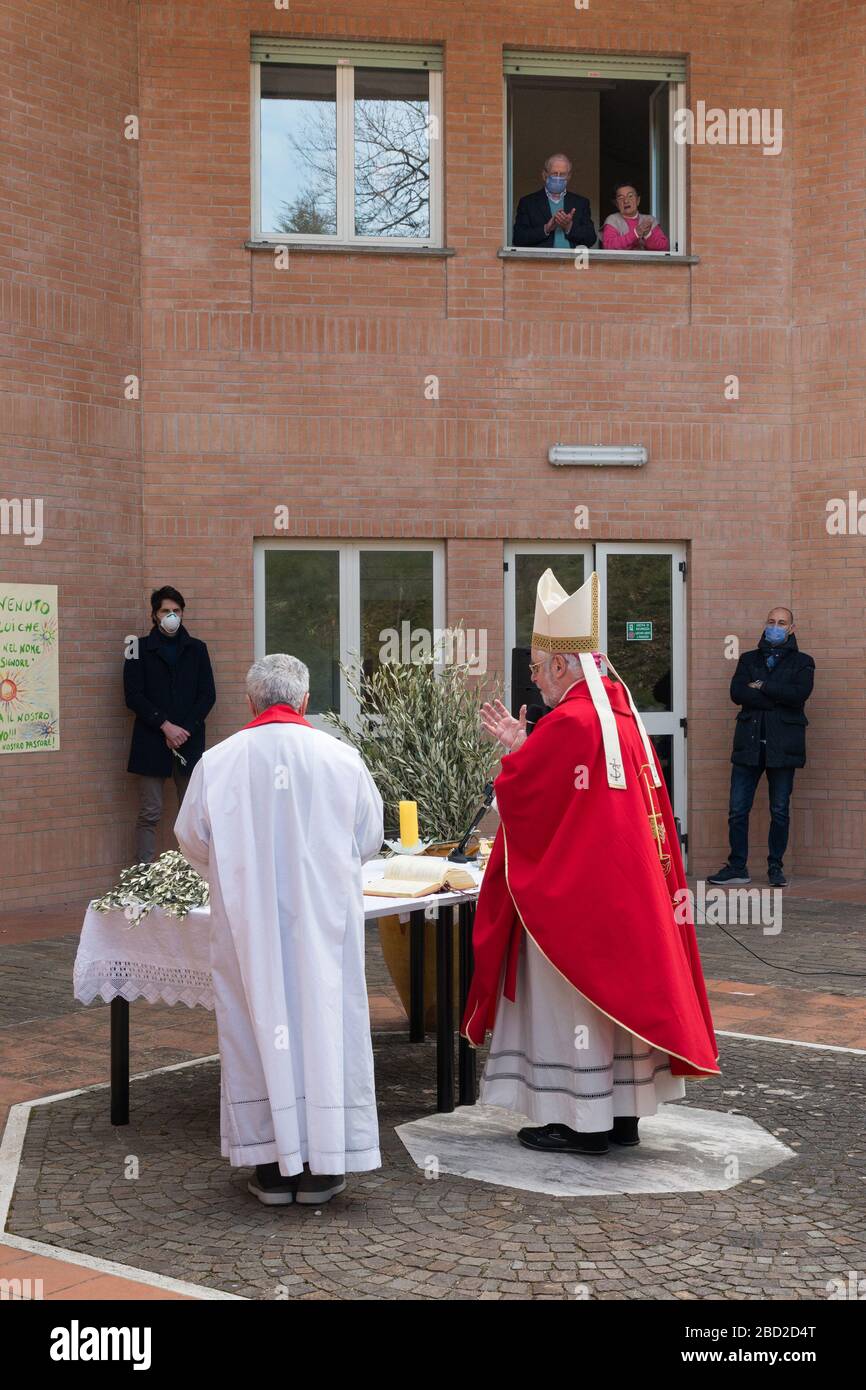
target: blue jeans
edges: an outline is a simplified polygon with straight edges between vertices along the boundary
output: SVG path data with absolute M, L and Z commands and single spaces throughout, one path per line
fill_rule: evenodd
M 794 779 L 795 768 L 766 768 L 763 748 L 759 764 L 754 767 L 732 765 L 729 811 L 730 866 L 739 871 L 745 871 L 748 863 L 748 822 L 758 782 L 765 770 L 768 783 L 771 820 L 768 841 L 768 866 L 781 868 L 789 833 L 789 805 Z

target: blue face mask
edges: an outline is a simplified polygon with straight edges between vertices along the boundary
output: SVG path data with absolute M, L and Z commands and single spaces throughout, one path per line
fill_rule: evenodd
M 778 625 L 768 624 L 764 630 L 764 636 L 770 643 L 779 644 L 785 641 L 788 635 L 787 629 Z
M 566 176 L 552 175 L 548 175 L 545 180 L 545 185 L 547 193 L 554 198 L 559 198 L 564 192 L 566 188 L 568 180 Z

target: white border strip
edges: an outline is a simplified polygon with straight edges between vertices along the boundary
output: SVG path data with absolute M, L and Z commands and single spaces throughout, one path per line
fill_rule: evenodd
M 93 1085 L 14 1104 L 10 1109 L 0 1149 L 0 1250 L 10 1247 L 166 1291 L 208 1301 L 250 1301 L 242 1296 L 161 1275 L 142 1269 L 11 1234 L 5 1229 L 28 1126 L 30 1113 L 33 1108 L 95 1091 L 110 1089 L 106 1082 Z M 195 1066 L 218 1059 L 218 1053 L 135 1075 L 131 1081 Z M 70 1301 L 76 1300 L 74 1286 L 69 1293 Z
M 716 1036 L 783 1044 L 811 1049 L 824 1050 L 857 1055 L 866 1055 L 866 1049 L 789 1039 L 716 1030 Z

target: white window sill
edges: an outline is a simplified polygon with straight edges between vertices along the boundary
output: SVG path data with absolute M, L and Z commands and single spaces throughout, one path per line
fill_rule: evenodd
M 423 245 L 415 246 L 403 244 L 371 244 L 359 242 L 349 243 L 327 242 L 323 240 L 305 241 L 263 240 L 258 241 L 248 240 L 244 243 L 245 248 L 255 251 L 272 251 L 276 249 L 284 249 L 294 252 L 310 253 L 379 255 L 441 258 L 455 255 L 454 248 L 440 248 Z
M 639 252 L 590 249 L 587 254 L 591 262 L 615 262 L 666 264 L 700 264 L 700 257 L 693 255 L 647 251 Z M 584 249 L 578 247 L 566 250 L 549 248 L 501 247 L 497 253 L 499 258 L 506 259 L 564 261 L 573 262 L 577 254 Z

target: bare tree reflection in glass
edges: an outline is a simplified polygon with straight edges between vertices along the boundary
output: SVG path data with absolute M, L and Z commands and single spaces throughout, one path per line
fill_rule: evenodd
M 354 131 L 354 235 L 361 237 L 427 238 L 430 234 L 429 190 L 430 186 L 429 76 L 424 72 L 356 68 L 355 72 Z M 308 101 L 297 105 L 294 117 L 285 127 L 285 136 L 291 151 L 289 161 L 293 170 L 305 172 L 303 182 L 293 199 L 283 202 L 278 219 L 278 231 L 310 235 L 333 234 L 335 217 L 332 210 L 336 173 L 336 123 L 329 103 Z
M 430 173 L 429 80 L 427 72 L 355 69 L 355 231 L 358 236 L 428 237 L 430 229 L 429 198 Z

